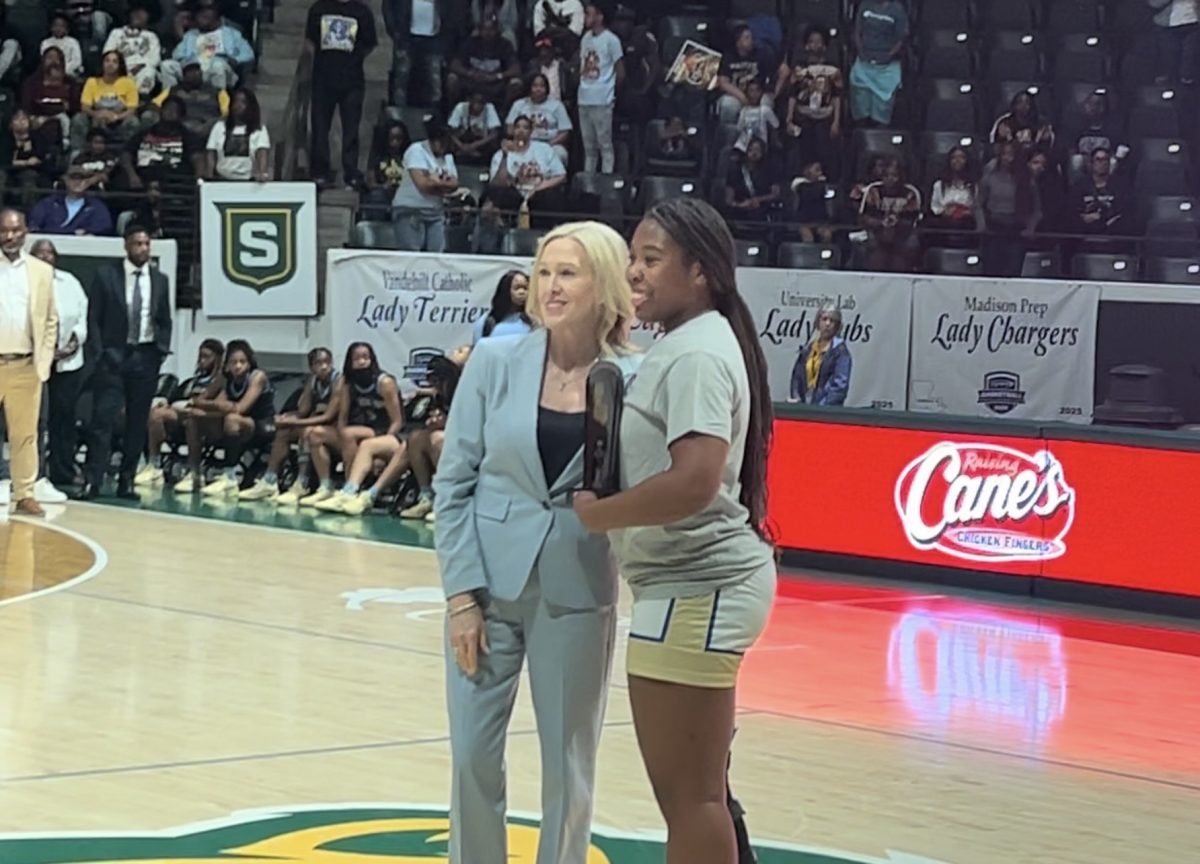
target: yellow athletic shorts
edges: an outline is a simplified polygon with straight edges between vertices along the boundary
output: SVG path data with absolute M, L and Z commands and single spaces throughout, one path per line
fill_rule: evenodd
M 775 594 L 776 568 L 771 562 L 741 584 L 696 597 L 655 599 L 634 599 L 626 667 L 628 675 L 698 687 L 723 689 L 735 686 L 742 657 L 757 639 L 765 627 Z

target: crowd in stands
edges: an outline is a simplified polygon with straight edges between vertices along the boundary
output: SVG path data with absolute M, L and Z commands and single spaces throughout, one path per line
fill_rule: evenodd
M 28 211 L 29 229 L 38 233 L 105 236 L 122 234 L 125 224 L 144 225 L 154 237 L 171 236 L 192 241 L 196 179 L 270 180 L 270 138 L 253 91 L 242 85 L 257 59 L 247 36 L 251 23 L 238 16 L 245 4 L 220 0 L 169 3 L 158 0 L 6 0 L 0 7 L 0 30 L 4 35 L 0 66 L 0 200 Z
M 1170 263 L 1197 258 L 1193 165 L 1200 14 L 1195 0 L 732 0 L 699 6 L 676 2 L 623 5 L 602 0 L 383 0 L 383 29 L 391 42 L 390 106 L 379 122 L 363 172 L 354 152 L 346 154 L 347 183 L 363 191 L 361 219 L 351 243 L 413 250 L 527 254 L 539 232 L 569 213 L 596 213 L 624 224 L 661 197 L 702 195 L 721 208 L 735 227 L 745 264 L 987 274 L 1138 278 L 1141 255 L 1152 278 L 1173 279 Z M 359 28 L 355 51 L 369 51 L 377 40 L 373 24 Z M 318 0 L 313 10 L 359 8 L 355 0 Z M 1197 281 L 1195 263 L 1181 278 Z

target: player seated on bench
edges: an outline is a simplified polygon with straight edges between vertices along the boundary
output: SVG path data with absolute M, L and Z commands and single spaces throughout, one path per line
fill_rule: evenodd
M 335 453 L 339 453 L 348 473 L 353 464 L 357 451 L 362 443 L 368 439 L 387 436 L 394 437 L 404 426 L 404 416 L 398 383 L 395 377 L 381 369 L 373 346 L 365 342 L 354 342 L 347 348 L 342 375 L 337 388 L 340 392 L 337 427 L 316 427 L 310 438 L 310 454 L 320 482 L 316 492 L 299 500 L 301 506 L 312 507 L 334 496 L 332 473 Z
M 215 399 L 196 399 L 192 410 L 221 420 L 219 434 L 212 439 L 204 438 L 201 422 L 187 423 L 189 472 L 175 487 L 176 492 L 189 493 L 199 489 L 202 481 L 201 455 L 204 444 L 222 440 L 225 452 L 224 473 L 202 489 L 204 495 L 215 497 L 231 494 L 237 490 L 236 468 L 247 446 L 268 446 L 274 436 L 274 387 L 266 372 L 258 368 L 257 359 L 250 345 L 245 340 L 232 340 L 227 347 L 225 365 L 225 386 Z
M 409 436 L 407 444 L 407 459 L 419 487 L 419 498 L 413 505 L 401 511 L 400 517 L 406 519 L 422 519 L 430 523 L 434 522 L 432 481 L 445 437 L 445 421 L 462 369 L 470 354 L 470 346 L 462 346 L 449 356 L 449 362 L 437 362 L 443 358 L 436 358 L 430 365 L 429 378 L 435 392 L 435 401 L 423 429 L 417 430 Z
M 178 385 L 166 400 L 152 406 L 148 422 L 148 462 L 134 478 L 134 486 L 155 486 L 164 483 L 164 457 L 162 450 L 164 443 L 182 444 L 185 440 L 185 417 L 191 413 L 194 401 L 199 398 L 214 399 L 225 385 L 222 371 L 225 347 L 218 339 L 205 339 L 199 347 L 194 376 Z
M 239 500 L 252 501 L 270 501 L 286 505 L 295 505 L 307 492 L 308 477 L 310 472 L 309 439 L 318 428 L 332 427 L 336 424 L 338 413 L 338 383 L 341 376 L 335 368 L 332 353 L 329 348 L 319 347 L 310 351 L 307 358 L 310 374 L 305 383 L 295 411 L 280 414 L 275 417 L 276 434 L 269 457 L 266 472 L 253 485 L 239 493 Z M 292 443 L 299 443 L 300 458 L 297 478 L 288 490 L 281 492 L 278 486 L 280 469 L 289 454 Z
M 440 391 L 432 371 L 430 386 L 425 392 L 433 398 L 434 405 L 426 419 L 426 427 L 407 435 L 402 431 L 368 439 L 361 444 L 347 475 L 347 482 L 337 494 L 316 504 L 316 508 L 323 511 L 359 516 L 371 509 L 378 497 L 400 479 L 410 469 L 409 446 L 414 436 L 420 436 L 430 428 L 430 422 L 440 423 L 437 428 L 444 428 L 444 411 L 440 406 Z M 367 491 L 360 488 L 373 467 L 377 459 L 386 463 L 373 485 Z M 447 365 L 455 369 L 460 368 L 470 351 L 469 346 L 463 346 L 452 355 L 456 359 Z

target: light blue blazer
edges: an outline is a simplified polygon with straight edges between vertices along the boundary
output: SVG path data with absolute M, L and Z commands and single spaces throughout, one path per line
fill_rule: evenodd
M 500 600 L 515 601 L 521 596 L 535 565 L 539 571 L 542 597 L 552 604 L 573 609 L 592 609 L 616 603 L 618 591 L 617 568 L 605 536 L 588 533 L 573 511 L 570 492 L 580 487 L 583 476 L 582 447 L 550 489 L 546 482 L 537 442 L 537 422 L 548 335 L 542 328 L 526 335 L 495 337 L 479 341 L 467 362 L 450 409 L 443 448 L 434 479 L 435 539 L 445 595 L 484 589 Z M 641 358 L 637 355 L 610 358 L 624 370 L 628 382 Z

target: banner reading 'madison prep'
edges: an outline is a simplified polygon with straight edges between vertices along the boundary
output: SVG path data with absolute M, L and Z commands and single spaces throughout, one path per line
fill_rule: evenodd
M 1066 283 L 946 279 L 917 279 L 914 288 L 908 407 L 911 411 L 1046 421 L 1092 422 L 1097 317 L 1099 286 Z

